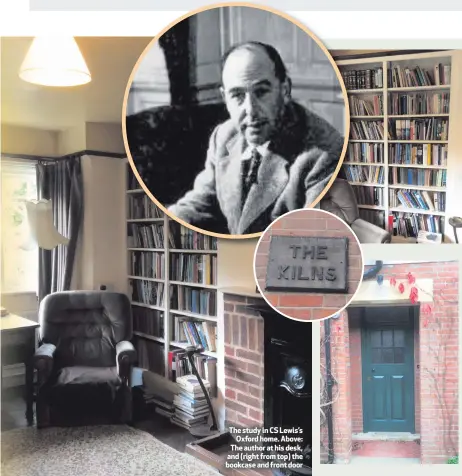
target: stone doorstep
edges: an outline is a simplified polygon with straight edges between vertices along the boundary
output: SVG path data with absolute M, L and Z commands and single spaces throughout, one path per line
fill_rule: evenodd
M 353 441 L 392 441 L 399 442 L 420 441 L 420 434 L 414 434 L 406 432 L 369 432 L 367 433 L 353 433 L 352 438 Z

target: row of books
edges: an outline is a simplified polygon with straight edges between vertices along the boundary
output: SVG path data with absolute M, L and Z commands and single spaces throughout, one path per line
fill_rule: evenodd
M 359 212 L 359 216 L 364 220 L 370 223 L 372 223 L 379 227 L 384 229 L 385 227 L 385 212 L 383 211 L 376 210 L 360 209 Z
M 147 281 L 143 280 L 133 280 L 132 285 L 132 299 L 133 301 L 149 305 L 163 306 L 164 302 L 164 283 L 160 282 Z
M 170 279 L 176 281 L 181 281 L 185 282 L 209 285 L 215 285 L 217 282 L 217 256 L 208 254 L 204 255 L 196 254 L 173 254 L 170 258 Z
M 362 163 L 384 163 L 384 145 L 381 143 L 349 143 L 348 146 L 346 158 L 345 160 L 348 161 Z
M 398 184 L 424 186 L 433 186 L 442 187 L 446 186 L 446 170 L 431 170 L 408 168 L 400 168 L 392 167 L 389 172 L 389 184 Z
M 406 144 L 394 143 L 388 145 L 388 161 L 392 164 L 411 164 L 422 165 L 443 166 L 447 166 L 448 144 Z
M 163 224 L 140 225 L 136 224 L 130 224 L 129 229 L 130 233 L 127 239 L 129 248 L 151 248 L 162 249 L 164 246 L 164 233 Z
M 359 205 L 369 205 L 382 206 L 384 205 L 383 196 L 383 188 L 375 187 L 367 187 L 355 186 L 353 188 L 356 199 Z
M 136 190 L 141 189 L 141 187 L 138 181 L 132 171 L 131 167 L 128 167 L 127 182 L 127 190 Z
M 404 190 L 391 189 L 389 192 L 389 203 L 390 207 L 396 207 L 401 204 L 406 208 L 411 208 L 430 211 L 439 211 L 444 212 L 446 204 L 446 193 L 442 192 L 435 192 L 433 193 L 426 191 L 409 190 L 403 189 Z
M 174 398 L 174 404 L 175 408 L 173 416 L 171 418 L 171 422 L 186 429 L 190 429 L 196 426 L 205 425 L 210 417 L 210 411 L 202 389 L 197 379 L 194 375 L 186 375 L 177 377 L 176 382 L 178 386 L 178 393 Z M 210 392 L 210 383 L 206 380 L 202 380 L 207 392 Z
M 384 128 L 383 121 L 368 121 L 364 120 L 356 121 L 357 120 L 350 122 L 350 138 L 354 140 L 382 140 L 384 136 Z
M 187 311 L 208 316 L 216 316 L 216 292 L 201 289 L 197 289 L 187 286 L 176 285 L 171 294 L 171 308 L 183 311 Z
M 389 114 L 396 115 L 425 114 L 445 114 L 449 113 L 449 109 L 450 93 L 410 94 L 394 93 L 390 95 L 388 103 L 389 105 Z
M 145 308 L 137 306 L 133 306 L 132 309 L 133 323 L 133 327 L 134 331 L 141 332 L 148 335 L 162 338 L 164 335 L 164 313 L 161 311 Z
M 215 322 L 186 319 L 181 316 L 174 316 L 173 329 L 172 327 L 173 334 L 172 336 L 174 341 L 202 347 L 207 351 L 216 352 L 217 326 Z
M 141 277 L 164 279 L 165 275 L 165 264 L 164 253 L 145 251 L 130 251 L 130 261 L 129 266 L 130 274 Z
M 217 250 L 217 238 L 199 233 L 176 223 L 177 222 L 170 222 L 170 234 L 173 243 L 172 247 L 191 250 Z
M 350 115 L 355 116 L 376 116 L 383 115 L 383 99 L 382 95 L 374 95 L 367 99 L 362 98 L 354 95 L 350 95 L 348 99 L 349 101 Z
M 149 197 L 145 194 L 141 194 L 139 195 L 128 195 L 127 211 L 129 219 L 160 218 L 164 218 L 164 214 Z
M 164 375 L 165 371 L 164 358 L 164 350 L 163 345 L 137 336 L 134 339 L 134 344 L 137 351 L 138 366 L 142 368 L 161 375 Z
M 384 184 L 384 168 L 381 166 L 367 166 L 345 165 L 344 170 L 348 181 L 353 182 L 371 183 Z
M 393 234 L 407 237 L 417 237 L 421 230 L 434 233 L 444 233 L 444 218 L 439 216 L 415 214 L 410 213 L 394 212 L 391 218 L 393 222 Z
M 434 65 L 433 70 L 418 66 L 412 67 L 406 66 L 402 66 L 398 64 L 391 66 L 388 70 L 388 77 L 387 79 L 388 87 L 414 87 L 438 85 L 445 85 L 450 84 L 450 75 L 451 69 L 450 65 L 444 65 L 440 63 Z
M 382 66 L 374 69 L 350 70 L 344 70 L 341 72 L 342 76 L 346 89 L 354 90 L 359 89 L 374 89 L 383 88 L 383 71 Z
M 436 140 L 447 141 L 448 139 L 449 122 L 447 119 L 437 118 L 428 118 L 424 119 L 410 119 L 406 120 L 402 119 L 390 119 L 388 128 L 390 137 L 393 140 Z
M 185 350 L 181 348 L 168 351 L 168 376 L 170 380 L 174 382 L 180 377 L 193 374 L 192 368 L 190 362 Z M 217 376 L 217 367 L 216 369 L 217 360 L 215 357 L 207 356 L 197 353 L 193 355 L 193 361 L 199 374 L 202 379 L 210 383 L 210 396 L 216 396 Z

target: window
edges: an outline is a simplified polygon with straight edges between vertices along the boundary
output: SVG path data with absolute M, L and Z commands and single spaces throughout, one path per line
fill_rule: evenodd
M 8 293 L 37 292 L 38 284 L 38 248 L 34 245 L 29 250 L 30 236 L 27 221 L 25 202 L 32 199 L 37 199 L 36 175 L 35 162 L 8 159 L 2 157 L 1 172 L 2 206 L 2 230 L 1 241 L 2 267 L 1 271 L 2 293 Z

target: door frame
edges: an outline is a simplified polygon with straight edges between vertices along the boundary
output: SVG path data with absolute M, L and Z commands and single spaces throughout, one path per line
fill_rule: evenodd
M 396 326 L 400 324 L 391 320 L 388 322 L 382 320 L 376 324 L 367 322 L 365 314 L 366 310 L 370 311 L 374 308 L 380 308 L 389 307 L 391 312 L 396 305 L 389 305 L 384 305 L 368 306 L 361 309 L 361 380 L 362 414 L 362 424 L 364 433 L 373 432 L 377 430 L 367 429 L 367 423 L 370 419 L 368 418 L 369 414 L 369 410 L 364 397 L 365 387 L 365 380 L 367 372 L 366 365 L 366 359 L 362 357 L 367 355 L 367 331 L 368 329 L 385 325 Z M 412 408 L 410 425 L 410 433 L 415 433 L 416 406 L 415 397 L 415 385 L 416 381 L 415 362 L 415 332 L 418 327 L 420 306 L 409 304 L 406 306 L 409 311 L 409 321 L 401 325 L 402 328 L 410 331 L 411 335 L 412 348 L 411 359 L 409 366 L 412 376 L 412 384 L 410 387 L 410 397 L 412 404 Z M 404 307 L 402 304 L 398 307 Z

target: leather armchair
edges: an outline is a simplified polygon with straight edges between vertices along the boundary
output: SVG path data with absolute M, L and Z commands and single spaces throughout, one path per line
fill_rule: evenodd
M 131 380 L 132 367 L 136 360 L 136 352 L 130 341 L 132 337 L 132 321 L 130 301 L 125 294 L 102 291 L 66 291 L 48 295 L 42 300 L 39 311 L 40 333 L 40 345 L 34 356 L 33 363 L 37 373 L 37 427 L 42 428 L 53 425 L 67 425 L 109 422 L 120 422 L 129 423 L 132 419 Z
M 355 196 L 352 187 L 347 180 L 340 178 L 336 179 L 326 194 L 322 199 L 320 203 L 320 208 L 330 212 L 337 216 L 347 223 L 352 229 L 359 239 L 360 243 L 391 243 L 391 234 L 387 231 L 375 225 L 364 220 L 359 217 L 359 210 Z

